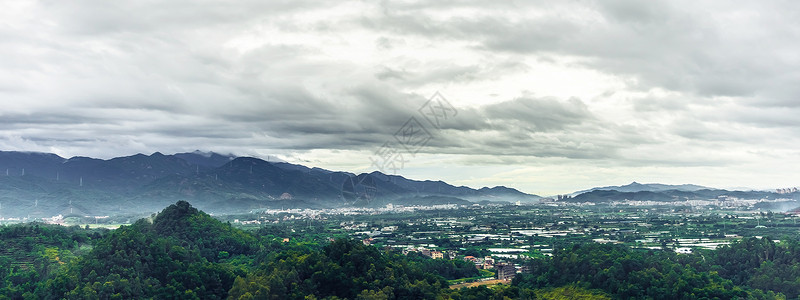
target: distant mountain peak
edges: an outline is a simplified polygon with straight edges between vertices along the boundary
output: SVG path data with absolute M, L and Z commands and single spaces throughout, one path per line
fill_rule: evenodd
M 644 184 L 634 181 L 627 185 L 617 186 L 594 187 L 590 189 L 578 191 L 571 194 L 572 195 L 578 195 L 584 193 L 600 190 L 612 190 L 622 192 L 655 192 L 671 190 L 686 191 L 694 191 L 706 189 L 710 189 L 708 187 L 690 184 L 685 184 L 675 185 L 655 183 L 648 183 Z
M 189 153 L 193 154 L 203 156 L 207 158 L 212 156 L 216 152 L 207 151 L 209 152 L 202 151 L 198 149 Z
M 179 154 L 190 154 L 204 157 L 209 158 L 217 156 L 218 157 L 227 157 L 232 159 L 240 156 L 238 156 L 231 153 L 222 153 L 211 151 L 203 151 L 198 149 L 191 152 L 180 153 L 176 153 L 176 155 Z
M 221 154 L 214 152 L 207 152 L 196 150 L 192 152 L 182 153 L 178 153 L 171 155 L 173 156 L 182 159 L 191 165 L 195 165 L 206 168 L 216 168 L 222 166 L 236 158 L 236 156 L 229 154 Z
M 101 159 L 83 156 L 74 156 L 66 160 L 67 162 L 72 161 L 101 161 Z

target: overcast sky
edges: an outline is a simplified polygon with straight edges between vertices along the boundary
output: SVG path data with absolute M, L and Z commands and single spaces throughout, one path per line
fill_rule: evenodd
M 505 185 L 542 195 L 570 192 L 594 186 L 626 184 L 630 182 L 691 183 L 717 187 L 774 188 L 800 186 L 800 3 L 793 1 L 493 1 L 370 1 L 366 2 L 240 1 L 0 1 L 0 150 L 43 151 L 69 157 L 78 155 L 105 158 L 159 151 L 167 154 L 195 149 L 264 157 L 270 156 L 305 165 L 356 172 L 368 172 L 392 149 L 405 155 L 401 168 L 389 171 L 415 179 L 436 179 L 473 187 Z M 438 91 L 450 105 L 436 126 L 425 118 L 426 102 Z M 411 149 L 398 138 L 412 116 L 428 133 Z

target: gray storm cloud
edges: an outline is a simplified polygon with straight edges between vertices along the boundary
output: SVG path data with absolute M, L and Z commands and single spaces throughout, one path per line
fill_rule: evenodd
M 236 153 L 252 153 L 253 149 L 292 152 L 373 151 L 393 135 L 437 89 L 459 110 L 459 116 L 447 121 L 421 153 L 449 155 L 469 166 L 483 155 L 505 157 L 484 163 L 527 162 L 537 158 L 565 158 L 578 165 L 644 167 L 657 164 L 733 166 L 762 162 L 795 161 L 791 153 L 798 147 L 800 72 L 798 5 L 792 2 L 589 1 L 579 2 L 529 2 L 439 1 L 432 3 L 407 1 L 371 3 L 346 2 L 325 4 L 303 1 L 187 2 L 4 2 L 0 15 L 0 147 L 6 150 L 58 151 L 63 155 L 119 156 L 141 152 L 219 149 Z M 557 91 L 554 96 L 539 90 Z

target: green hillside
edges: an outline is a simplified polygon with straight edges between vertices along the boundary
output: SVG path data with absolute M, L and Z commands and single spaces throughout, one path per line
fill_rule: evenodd
M 777 242 L 768 239 L 749 238 L 715 250 L 704 250 L 692 255 L 681 255 L 671 251 L 632 249 L 622 245 L 576 244 L 555 248 L 552 257 L 542 256 L 529 260 L 527 272 L 516 277 L 513 282 L 495 286 L 451 289 L 447 281 L 481 276 L 472 263 L 461 260 L 433 260 L 418 254 L 403 255 L 395 251 L 385 251 L 357 240 L 341 239 L 324 242 L 285 240 L 283 233 L 267 227 L 254 231 L 244 231 L 217 220 L 182 200 L 149 217 L 112 231 L 41 224 L 23 224 L 0 227 L 0 299 L 609 299 L 782 299 L 799 297 L 800 242 L 789 239 Z

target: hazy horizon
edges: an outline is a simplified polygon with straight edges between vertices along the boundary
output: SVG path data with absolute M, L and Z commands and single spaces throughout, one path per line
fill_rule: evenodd
M 133 154 L 114 157 L 89 157 L 95 159 L 109 160 L 122 157 L 128 157 L 138 155 L 143 155 L 150 156 L 159 153 L 163 155 L 169 155 L 191 153 L 202 155 L 209 157 L 214 154 L 233 157 L 255 157 L 269 162 L 278 163 L 291 163 L 270 155 L 263 156 L 259 155 L 249 156 L 238 156 L 232 153 L 220 153 L 196 149 L 195 151 L 168 153 L 158 151 L 151 153 L 142 153 L 138 152 Z M 633 184 L 640 184 L 645 185 L 652 184 L 675 185 L 673 186 L 686 185 L 696 185 L 690 182 L 680 183 L 648 182 L 641 182 L 634 180 L 626 182 L 622 182 L 605 186 L 591 186 L 578 190 L 570 191 L 566 191 L 554 194 L 545 194 L 528 191 L 523 191 L 516 187 L 512 186 L 505 186 L 510 188 L 514 188 L 529 194 L 534 194 L 543 197 L 547 197 L 577 193 L 596 188 L 625 186 Z M 775 189 L 792 188 L 790 187 L 782 187 L 756 188 L 744 186 L 729 186 L 725 187 L 707 186 L 702 187 L 713 189 L 723 189 L 741 191 L 761 190 L 766 191 L 774 191 Z M 437 178 L 418 178 L 403 176 L 408 179 L 420 181 L 429 180 L 437 181 L 442 180 Z M 56 154 L 54 153 L 35 151 L 16 151 L 23 153 Z M 485 187 L 495 187 L 484 185 L 464 185 L 471 188 L 478 189 Z M 298 163 L 293 163 L 312 168 L 319 167 L 314 165 Z M 61 157 L 68 160 L 76 157 L 87 157 L 82 155 L 67 157 Z M 339 171 L 350 172 L 346 170 L 328 169 L 337 173 Z M 393 175 L 397 175 L 390 172 L 385 172 L 385 174 Z M 20 170 L 14 170 L 15 173 Z M 6 150 L 0 150 L 1 152 Z

